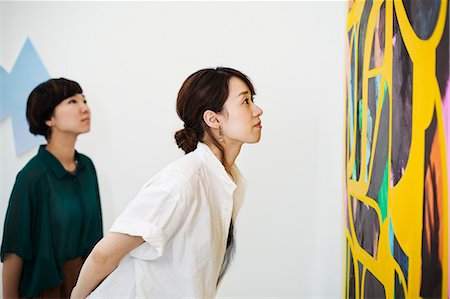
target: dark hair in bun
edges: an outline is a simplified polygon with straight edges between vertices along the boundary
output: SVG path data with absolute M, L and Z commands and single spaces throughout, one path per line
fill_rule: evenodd
M 180 130 L 175 133 L 175 139 L 179 147 L 179 148 L 183 149 L 186 153 L 190 152 L 196 149 L 198 141 L 199 141 L 196 133 L 194 129 L 189 128 L 185 128 Z

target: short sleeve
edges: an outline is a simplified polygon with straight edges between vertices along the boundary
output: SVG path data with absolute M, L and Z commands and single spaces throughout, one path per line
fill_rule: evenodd
M 33 259 L 32 233 L 31 230 L 33 221 L 32 223 L 33 200 L 36 195 L 36 184 L 25 176 L 22 176 L 19 172 L 10 197 L 5 219 L 3 237 L 1 248 L 1 261 L 3 262 L 6 253 L 14 253 L 23 258 L 24 259 Z
M 173 173 L 165 174 L 161 174 L 147 182 L 135 198 L 129 204 L 123 213 L 116 220 L 109 231 L 127 234 L 134 236 L 141 236 L 145 242 L 130 253 L 131 256 L 149 260 L 155 259 L 159 257 L 163 254 L 165 245 L 176 232 L 183 223 L 187 209 L 187 204 L 189 197 L 189 188 L 185 179 L 181 176 Z

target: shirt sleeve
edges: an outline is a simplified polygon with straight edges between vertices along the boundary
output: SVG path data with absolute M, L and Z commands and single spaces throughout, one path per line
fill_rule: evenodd
M 129 204 L 125 210 L 115 221 L 110 231 L 128 234 L 134 236 L 141 236 L 145 242 L 130 253 L 131 256 L 149 260 L 155 259 L 159 257 L 163 254 L 165 245 L 176 232 L 183 222 L 188 209 L 189 193 L 189 189 L 188 185 L 183 177 L 175 173 L 167 173 L 159 175 L 147 182 L 135 198 Z
M 28 260 L 33 258 L 32 233 L 31 229 L 33 221 L 32 218 L 33 204 L 32 204 L 34 196 L 36 196 L 36 182 L 32 182 L 29 178 L 19 173 L 16 179 L 10 198 L 5 219 L 3 237 L 1 248 L 1 261 L 3 262 L 6 253 L 14 253 L 24 259 Z
M 97 173 L 94 166 L 93 165 L 95 179 L 96 197 L 96 203 L 97 207 L 96 212 L 97 210 L 98 231 L 98 240 L 100 240 L 103 236 L 103 223 L 102 210 L 101 201 L 100 192 L 99 188 L 98 183 Z
M 101 207 L 100 193 L 98 183 L 97 173 L 94 165 L 91 159 L 86 156 L 82 155 L 84 167 L 83 172 L 81 177 L 82 181 L 81 187 L 82 191 L 85 196 L 83 196 L 84 214 L 82 221 L 83 221 L 83 229 L 79 241 L 77 240 L 80 244 L 79 248 L 80 248 L 79 254 L 85 258 L 86 258 L 96 244 L 103 236 L 102 208 Z

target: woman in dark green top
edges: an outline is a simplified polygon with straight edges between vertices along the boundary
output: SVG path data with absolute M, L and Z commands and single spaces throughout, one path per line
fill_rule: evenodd
M 26 113 L 31 133 L 45 136 L 47 144 L 41 145 L 38 152 L 18 174 L 11 195 L 5 220 L 3 238 L 0 255 L 3 263 L 3 298 L 33 297 L 38 298 L 68 298 L 76 280 L 84 259 L 102 236 L 102 226 L 101 209 L 97 178 L 93 163 L 88 157 L 77 152 L 75 146 L 78 135 L 90 131 L 90 112 L 80 86 L 76 82 L 61 78 L 50 80 L 39 85 L 32 91 L 28 99 Z

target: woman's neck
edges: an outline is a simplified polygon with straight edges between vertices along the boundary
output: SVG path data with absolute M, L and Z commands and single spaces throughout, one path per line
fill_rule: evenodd
M 224 155 L 223 160 L 225 164 L 224 166 L 226 170 L 230 173 L 231 168 L 240 152 L 242 145 L 243 144 L 230 143 L 232 144 L 222 143 L 221 143 L 224 153 L 223 152 Z M 207 144 L 211 150 L 220 161 L 222 161 L 222 153 L 220 149 L 213 143 L 215 142 L 210 142 L 207 140 L 205 140 L 205 144 Z
M 226 146 L 224 144 L 225 157 L 226 165 L 228 169 L 231 169 L 232 165 L 234 164 L 236 159 L 240 152 L 242 145 L 243 144 L 234 144 Z
M 47 144 L 46 148 L 51 154 L 55 156 L 67 171 L 72 172 L 76 170 L 76 166 L 77 162 L 75 160 L 75 146 L 76 138 L 59 138 L 56 136 L 51 136 L 51 137 Z

